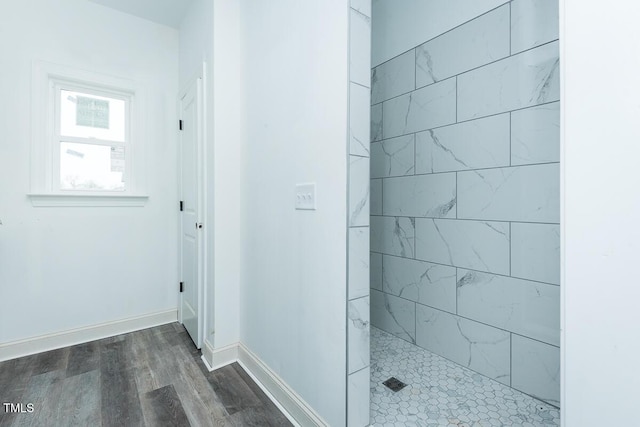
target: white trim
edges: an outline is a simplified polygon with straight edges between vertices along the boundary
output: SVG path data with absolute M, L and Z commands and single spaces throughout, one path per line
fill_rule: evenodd
M 322 427 L 329 426 L 293 389 L 253 353 L 241 343 L 238 344 L 238 361 L 248 373 L 265 392 L 281 409 L 286 416 L 302 426 L 315 426 Z
M 209 341 L 205 339 L 202 348 L 202 357 L 210 372 L 235 362 L 238 361 L 238 349 L 239 343 L 236 343 L 216 349 L 212 345 Z
M 295 426 L 329 427 L 329 424 L 324 421 L 293 389 L 242 343 L 236 343 L 217 349 L 205 338 L 202 348 L 202 360 L 210 372 L 235 362 L 239 363 L 242 367 L 270 399 Z
M 146 129 L 146 91 L 142 84 L 131 80 L 43 61 L 35 60 L 32 65 L 31 120 L 31 178 L 30 189 L 32 194 L 53 194 L 66 196 L 54 183 L 56 155 L 52 139 L 56 128 L 53 113 L 55 109 L 55 83 L 62 81 L 70 83 L 75 87 L 98 89 L 117 94 L 124 94 L 130 97 L 128 118 L 129 126 L 127 132 L 128 147 L 125 170 L 126 187 L 123 193 L 127 195 L 145 194 L 147 164 L 146 151 L 147 142 Z M 101 196 L 108 198 L 112 195 L 108 192 L 92 193 L 94 201 Z M 87 197 L 87 194 L 80 191 L 72 190 L 80 197 Z M 56 206 L 63 206 L 64 197 L 57 201 Z M 89 203 L 90 207 L 103 205 Z M 112 203 L 107 206 L 123 206 Z M 72 204 L 68 206 L 82 206 L 82 204 Z
M 35 337 L 17 341 L 0 344 L 0 361 L 8 360 L 37 353 L 70 346 L 152 327 L 177 321 L 177 309 L 172 309 L 99 324 Z
M 34 207 L 141 207 L 145 205 L 149 197 L 145 195 L 125 195 L 99 194 L 101 195 L 89 194 L 85 195 L 79 194 L 70 194 L 66 195 L 56 194 L 28 194 L 29 199 Z

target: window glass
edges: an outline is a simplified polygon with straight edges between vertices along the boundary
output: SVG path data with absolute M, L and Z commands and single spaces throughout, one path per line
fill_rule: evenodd
M 97 145 L 66 142 L 60 142 L 60 189 L 65 190 L 92 190 L 125 191 L 125 148 L 121 146 Z
M 121 99 L 111 98 L 67 90 L 60 90 L 60 132 L 61 136 L 89 138 L 112 141 L 125 142 L 126 123 L 125 101 Z

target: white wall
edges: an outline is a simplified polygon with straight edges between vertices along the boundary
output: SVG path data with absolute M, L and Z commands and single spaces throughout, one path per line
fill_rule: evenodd
M 400 8 L 397 0 L 372 0 L 373 13 L 372 26 L 372 66 L 376 66 L 434 37 L 509 1 L 506 0 L 403 0 Z M 376 19 L 376 17 L 384 17 L 384 20 Z
M 564 266 L 564 308 L 563 425 L 569 427 L 624 425 L 637 418 L 640 371 L 638 364 L 640 345 L 638 302 L 640 298 L 637 268 L 640 251 L 640 199 L 638 195 L 640 142 L 640 97 L 640 56 L 640 34 L 637 23 L 640 19 L 640 5 L 633 2 L 586 2 L 578 0 L 562 0 L 560 6 L 565 18 L 561 22 L 563 104 Z
M 141 315 L 177 307 L 177 222 L 176 147 L 175 140 L 178 38 L 177 31 L 82 0 L 29 0 L 4 4 L 0 20 L 0 127 L 0 219 L 4 224 L 0 228 L 0 343 Z M 31 65 L 33 60 L 42 60 L 131 79 L 141 84 L 148 93 L 146 119 L 148 203 L 144 208 L 33 208 L 26 195 L 30 190 L 30 121 Z
M 205 339 L 215 348 L 219 348 L 239 341 L 239 316 L 240 250 L 242 242 L 240 238 L 240 201 L 241 163 L 240 159 L 242 126 L 240 122 L 242 99 L 241 40 L 239 36 L 239 4 L 232 0 L 194 0 L 180 26 L 180 87 L 184 88 L 193 77 L 201 72 L 203 60 L 206 64 L 205 87 L 205 142 L 207 153 L 207 211 L 204 219 L 208 245 L 206 291 L 206 314 Z
M 243 224 L 241 237 L 244 247 L 241 273 L 241 341 L 283 379 L 332 426 L 345 425 L 346 353 L 346 260 L 347 158 L 348 2 L 344 0 L 302 2 L 295 0 L 260 1 L 248 0 L 241 3 L 245 74 L 243 160 Z M 309 180 L 317 183 L 317 211 L 294 211 L 294 185 Z

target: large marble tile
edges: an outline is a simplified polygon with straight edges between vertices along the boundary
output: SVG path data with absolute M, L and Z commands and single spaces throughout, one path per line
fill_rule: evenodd
M 382 266 L 383 254 L 371 252 L 370 255 L 370 288 L 382 291 Z
M 560 348 L 516 335 L 512 335 L 512 387 L 557 406 L 560 406 Z
M 369 89 L 363 86 L 354 83 L 350 83 L 350 98 L 349 102 L 350 106 L 349 120 L 350 132 L 350 154 L 369 157 L 370 149 L 370 118 Z
M 412 175 L 414 174 L 415 144 L 414 145 L 415 136 L 412 134 L 385 140 L 371 145 L 371 177 L 376 178 L 397 176 Z
M 373 105 L 402 94 L 407 93 L 415 89 L 415 52 L 413 49 L 388 61 L 374 68 L 371 75 L 371 101 Z
M 416 173 L 429 173 L 509 166 L 510 137 L 509 130 L 510 125 L 508 113 L 429 130 L 416 134 Z
M 530 222 L 559 223 L 560 209 L 560 175 L 559 164 L 540 164 L 542 165 L 525 166 L 462 172 L 458 172 L 458 203 L 457 212 L 459 218 Z
M 369 218 L 370 214 L 369 205 L 369 187 L 370 183 L 369 170 L 369 158 L 354 156 L 350 156 L 349 183 L 349 226 L 365 226 L 369 225 Z
M 398 297 L 374 290 L 372 289 L 370 298 L 371 302 L 371 324 L 376 327 L 383 330 L 411 343 L 415 343 L 415 303 Z
M 369 296 L 348 301 L 348 365 L 349 374 L 355 372 L 369 365 L 370 351 L 370 342 L 369 338 L 370 332 L 370 311 Z
M 457 287 L 457 313 L 462 316 L 503 329 L 555 345 L 559 345 L 560 335 L 560 290 L 557 286 L 469 270 L 459 269 Z
M 383 288 L 384 292 L 439 309 L 453 313 L 456 311 L 456 268 L 415 260 L 384 255 L 383 260 Z
M 461 121 L 481 117 L 559 100 L 560 93 L 559 76 L 559 46 L 556 41 L 465 73 L 457 76 L 457 120 Z M 387 113 L 385 108 L 385 117 Z
M 348 375 L 347 406 L 347 421 L 349 427 L 364 427 L 370 425 L 370 385 L 370 370 L 368 367 Z
M 435 38 L 416 48 L 416 87 L 422 87 L 486 64 L 509 56 L 509 5 L 504 5 Z
M 370 117 L 370 138 L 371 142 L 382 140 L 383 136 L 383 125 L 382 121 L 383 119 L 382 115 L 383 105 L 382 103 L 371 106 Z
M 549 104 L 511 112 L 511 165 L 517 165 L 553 162 L 560 162 L 560 102 Z
M 382 179 L 372 179 L 370 183 L 370 215 L 382 215 Z
M 360 84 L 370 88 L 371 68 L 371 18 L 355 10 L 350 10 L 350 64 L 349 73 L 350 81 Z
M 511 50 L 512 54 L 558 39 L 559 35 L 559 7 L 558 0 L 515 0 L 511 2 Z
M 443 173 L 439 174 L 420 175 L 385 179 L 383 183 L 383 215 L 389 215 L 408 216 L 436 218 L 455 218 L 456 212 L 456 173 Z
M 417 218 L 416 223 L 416 258 L 427 261 L 460 267 L 503 274 L 509 274 L 509 223 L 436 219 L 425 219 Z
M 384 138 L 389 138 L 446 125 L 456 122 L 456 78 L 451 78 L 395 98 L 383 102 L 383 132 Z
M 552 224 L 518 223 L 511 223 L 511 276 L 560 285 L 560 262 L 561 258 L 560 247 L 560 226 Z
M 371 250 L 375 252 L 411 258 L 414 258 L 415 248 L 415 221 L 413 218 L 393 217 L 371 216 L 371 236 L 370 240 L 371 246 Z
M 369 17 L 371 17 L 372 7 L 372 0 L 351 0 L 350 3 L 351 8 L 352 8 L 361 13 Z
M 471 369 L 505 384 L 509 384 L 510 378 L 510 336 L 508 332 L 475 322 L 438 310 L 418 304 L 416 311 L 416 341 L 417 345 Z
M 370 250 L 369 246 L 370 232 L 369 227 L 356 227 L 354 228 L 349 228 L 349 261 L 348 265 L 349 289 L 349 299 L 359 298 L 369 294 L 369 268 Z

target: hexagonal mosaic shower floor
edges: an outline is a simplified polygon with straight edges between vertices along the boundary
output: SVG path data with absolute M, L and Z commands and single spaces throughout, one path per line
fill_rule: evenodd
M 558 409 L 527 395 L 387 333 L 371 327 L 371 426 L 421 426 L 473 427 L 510 426 L 536 427 L 541 426 L 560 426 L 560 414 Z M 393 376 L 408 385 L 397 393 L 381 383 Z

